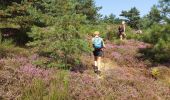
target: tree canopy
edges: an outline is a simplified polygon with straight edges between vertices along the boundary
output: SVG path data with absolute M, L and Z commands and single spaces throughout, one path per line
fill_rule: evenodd
M 120 15 L 121 16 L 125 17 L 129 26 L 136 29 L 139 29 L 140 25 L 140 14 L 139 10 L 135 7 L 131 8 L 129 11 L 125 11 L 123 10 Z

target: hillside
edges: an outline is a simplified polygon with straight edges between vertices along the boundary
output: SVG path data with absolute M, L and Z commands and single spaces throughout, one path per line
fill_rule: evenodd
M 114 4 L 119 1 L 86 0 L 0 0 L 0 100 L 170 100 L 170 0 L 158 0 L 155 6 L 152 1 L 152 4 L 146 15 L 141 16 L 145 7 L 139 10 L 137 6 L 138 4 L 142 5 L 140 0 L 131 1 L 136 5 L 128 9 L 121 8 L 125 5 L 132 6 L 129 1 L 128 3 L 120 3 L 122 6 L 111 6 L 109 7 L 108 4 Z M 94 73 L 93 63 L 94 59 L 93 54 L 93 50 L 92 39 L 94 35 L 102 37 L 98 47 L 100 48 L 104 39 L 106 46 L 104 50 L 104 55 L 102 61 L 102 69 L 101 74 Z M 108 6 L 107 10 L 108 11 L 112 11 L 108 8 L 116 9 L 120 7 L 121 11 L 119 16 L 112 13 L 105 15 L 100 12 L 103 6 L 97 6 L 97 1 L 101 1 Z
M 151 45 L 145 43 L 134 40 L 127 40 L 122 42 L 119 41 L 115 42 L 106 41 L 106 47 L 103 62 L 103 68 L 101 76 L 94 73 L 92 65 L 93 57 L 91 54 L 87 56 L 83 56 L 84 61 L 82 65 L 73 67 L 70 71 L 59 70 L 55 68 L 49 68 L 45 69 L 41 67 L 37 67 L 31 63 L 40 57 L 36 54 L 28 55 L 16 56 L 4 58 L 0 60 L 0 91 L 1 89 L 0 96 L 1 99 L 34 99 L 39 100 L 46 99 L 44 100 L 69 99 L 84 100 L 86 99 L 91 100 L 98 99 L 103 100 L 101 99 L 110 100 L 114 99 L 118 100 L 121 99 L 125 100 L 129 99 L 151 100 L 166 100 L 170 99 L 169 75 L 170 71 L 169 66 L 158 65 L 154 65 L 148 60 L 142 59 L 142 53 L 139 53 L 140 49 L 145 49 Z M 153 70 L 155 67 L 160 69 L 155 72 Z M 161 77 L 164 76 L 164 78 Z

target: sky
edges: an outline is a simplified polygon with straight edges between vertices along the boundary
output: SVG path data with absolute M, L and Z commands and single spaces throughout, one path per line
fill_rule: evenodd
M 122 10 L 129 10 L 133 7 L 135 7 L 140 11 L 140 15 L 141 17 L 147 14 L 148 14 L 148 13 L 153 5 L 155 4 L 159 4 L 158 3 L 159 0 L 95 0 L 96 7 L 97 6 L 102 6 L 102 9 L 98 12 L 101 13 L 103 15 L 108 15 L 112 13 L 115 15 L 117 16 L 115 17 L 119 17 L 122 18 L 119 16 Z

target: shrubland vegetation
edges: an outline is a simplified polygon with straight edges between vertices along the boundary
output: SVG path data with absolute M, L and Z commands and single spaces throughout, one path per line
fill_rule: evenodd
M 94 0 L 7 0 L 0 0 L 0 34 L 1 32 L 0 41 L 0 83 L 3 91 L 0 94 L 0 99 L 19 99 L 34 100 L 32 99 L 40 100 L 44 99 L 51 100 L 83 99 L 89 98 L 90 99 L 94 98 L 111 99 L 129 98 L 142 99 L 169 99 L 169 91 L 168 89 L 170 85 L 169 72 L 169 68 L 165 67 L 156 67 L 156 65 L 162 64 L 169 67 L 170 57 L 170 0 L 159 0 L 158 5 L 153 5 L 149 13 L 143 17 L 140 17 L 140 12 L 135 6 L 129 10 L 123 10 L 120 16 L 125 17 L 127 23 L 126 28 L 127 39 L 134 39 L 127 41 L 118 41 L 117 29 L 122 20 L 118 18 L 113 14 L 107 16 L 103 16 L 97 12 L 103 7 L 96 7 Z M 99 30 L 101 35 L 107 43 L 106 58 L 113 60 L 121 67 L 114 70 L 111 74 L 107 73 L 106 80 L 98 82 L 92 72 L 87 70 L 86 74 L 78 74 L 69 71 L 79 69 L 80 70 L 86 67 L 90 67 L 92 57 L 90 56 L 92 51 L 91 40 L 94 31 Z M 157 79 L 164 83 L 161 83 L 154 81 L 153 77 Z M 142 34 L 138 34 L 137 30 L 142 30 Z M 157 68 L 152 68 L 149 70 L 148 66 Z M 116 77 L 117 74 L 117 78 L 112 79 L 111 76 Z M 7 87 L 8 92 L 4 91 Z M 134 70 L 131 72 L 128 70 Z

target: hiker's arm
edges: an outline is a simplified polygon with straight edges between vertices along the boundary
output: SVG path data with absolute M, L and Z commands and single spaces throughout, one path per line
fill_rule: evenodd
M 124 33 L 125 33 L 126 28 L 125 27 L 127 26 L 123 25 Z
M 103 48 L 105 48 L 105 44 L 103 40 L 102 39 L 103 43 L 102 41 L 103 45 Z
M 103 41 L 103 48 L 107 48 L 106 47 L 104 43 Z
M 93 42 L 91 43 L 93 48 L 94 48 L 94 44 L 93 44 L 94 39 L 93 37 L 91 42 Z

